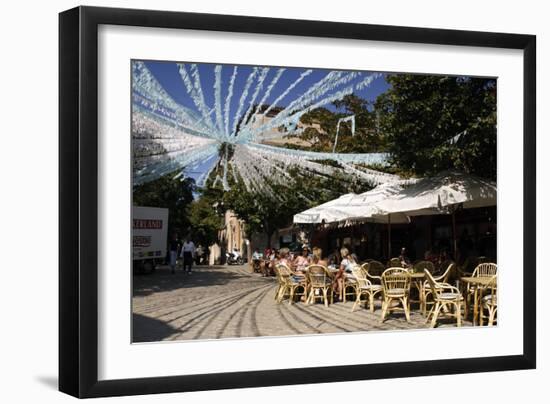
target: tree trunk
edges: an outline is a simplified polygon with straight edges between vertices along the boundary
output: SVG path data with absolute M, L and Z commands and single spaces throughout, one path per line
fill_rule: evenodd
M 267 235 L 267 248 L 271 249 L 271 238 L 274 232 L 274 230 L 268 224 L 264 224 L 265 232 L 266 237 Z

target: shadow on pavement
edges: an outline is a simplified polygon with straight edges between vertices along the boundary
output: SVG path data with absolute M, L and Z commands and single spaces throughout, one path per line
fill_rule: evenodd
M 133 297 L 146 296 L 155 293 L 168 291 L 185 288 L 224 285 L 240 278 L 246 277 L 249 275 L 242 274 L 223 266 L 209 267 L 198 266 L 193 269 L 192 275 L 184 274 L 180 268 L 173 275 L 167 267 L 159 269 L 152 274 L 142 275 L 133 275 Z
M 178 332 L 177 330 L 162 321 L 133 313 L 132 326 L 133 330 L 132 335 L 132 342 L 136 343 L 141 342 L 155 342 L 160 341 Z

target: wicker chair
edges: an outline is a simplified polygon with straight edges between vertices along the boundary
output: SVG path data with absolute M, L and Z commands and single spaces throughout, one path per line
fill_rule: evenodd
M 320 298 L 323 299 L 325 306 L 328 307 L 328 300 L 332 305 L 333 299 L 332 278 L 327 268 L 321 265 L 311 265 L 307 268 L 308 286 L 308 296 L 306 302 L 308 304 L 314 303 L 316 299 Z M 315 292 L 319 292 L 318 296 Z
M 488 325 L 493 326 L 496 319 L 497 309 L 497 276 L 495 275 L 489 285 L 482 289 L 480 303 L 479 311 L 480 319 L 480 325 L 482 326 L 484 322 L 484 312 L 487 311 L 488 315 Z
M 383 271 L 381 278 L 381 282 L 383 290 L 383 301 L 381 319 L 382 323 L 385 319 L 386 315 L 393 311 L 401 310 L 404 311 L 407 321 L 410 322 L 410 304 L 409 299 L 411 280 L 410 274 L 407 270 L 400 267 L 393 267 Z M 402 308 L 390 306 L 392 301 L 397 301 L 401 303 Z
M 426 269 L 432 274 L 434 274 L 435 270 L 435 266 L 434 265 L 431 261 L 422 260 L 417 262 L 413 265 L 412 271 L 416 273 L 420 273 L 424 272 L 424 269 Z
M 472 277 L 491 277 L 497 275 L 497 264 L 493 263 L 486 263 L 484 262 L 477 265 L 473 272 Z M 476 286 L 474 286 L 467 282 L 465 289 L 466 296 L 465 315 L 467 316 L 476 290 Z M 478 304 L 478 302 L 473 302 L 473 304 Z M 484 259 L 484 256 L 479 259 Z
M 424 304 L 423 300 L 424 296 L 424 277 L 420 278 L 413 276 L 411 283 L 411 289 L 416 290 L 415 296 L 415 300 L 411 295 L 410 302 L 413 303 L 418 303 L 420 311 Z M 420 260 L 415 262 L 413 266 L 408 269 L 414 274 L 423 274 L 425 269 L 429 270 L 432 275 L 435 271 L 435 265 L 430 261 L 424 260 Z
M 431 328 L 435 327 L 440 314 L 441 310 L 451 305 L 454 307 L 454 314 L 449 311 L 446 314 L 456 318 L 458 327 L 462 326 L 462 317 L 461 313 L 463 297 L 458 288 L 446 283 L 436 282 L 428 270 L 424 270 L 427 281 L 430 286 L 431 291 L 435 305 L 431 310 L 426 321 L 429 322 L 431 317 Z
M 385 266 L 380 262 L 374 260 L 362 265 L 363 269 L 366 273 L 368 279 L 374 284 L 381 284 L 381 275 L 386 270 Z
M 358 283 L 352 271 L 351 275 L 345 272 L 344 271 L 342 286 L 341 294 L 340 298 L 343 303 L 347 303 L 347 298 L 350 296 L 356 297 L 358 293 Z
M 388 268 L 395 267 L 402 267 L 401 259 L 396 257 L 389 259 L 387 266 Z
M 357 282 L 356 293 L 356 299 L 354 304 L 351 310 L 353 312 L 360 305 L 361 301 L 361 296 L 367 295 L 367 300 L 365 300 L 365 306 L 368 304 L 370 311 L 374 313 L 374 299 L 376 295 L 382 293 L 382 286 L 380 285 L 374 284 L 368 279 L 365 271 L 360 267 L 354 267 L 352 270 L 354 276 Z
M 306 281 L 305 277 L 296 275 L 291 269 L 284 264 L 279 263 L 275 266 L 279 283 L 277 303 L 281 303 L 285 296 L 289 296 L 289 305 L 292 304 L 296 296 L 306 296 Z
M 284 291 L 286 287 L 286 281 L 281 273 L 280 273 L 278 268 L 276 267 L 274 270 L 277 281 L 277 287 L 274 299 L 279 303 L 282 298 L 281 294 L 285 292 Z
M 426 316 L 427 310 L 427 305 L 434 305 L 432 290 L 428 281 L 429 280 L 425 280 L 423 288 L 422 305 L 422 312 L 424 316 Z M 432 276 L 432 277 L 436 283 L 440 283 L 447 284 L 451 276 L 456 270 L 456 264 L 452 261 L 448 261 L 446 269 L 444 273 L 438 276 Z M 432 301 L 429 300 L 429 297 L 432 297 Z

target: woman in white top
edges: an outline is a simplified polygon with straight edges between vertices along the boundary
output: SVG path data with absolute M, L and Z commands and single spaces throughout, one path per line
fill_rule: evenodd
M 346 271 L 351 271 L 352 267 L 357 264 L 353 256 L 347 248 L 341 248 L 340 253 L 342 258 L 339 269 L 334 279 L 333 288 L 337 296 L 339 296 L 342 288 L 343 288 L 344 279 Z
M 186 238 L 183 244 L 180 255 L 183 259 L 183 267 L 184 273 L 192 274 L 192 268 L 193 258 L 195 254 L 195 246 L 193 242 Z

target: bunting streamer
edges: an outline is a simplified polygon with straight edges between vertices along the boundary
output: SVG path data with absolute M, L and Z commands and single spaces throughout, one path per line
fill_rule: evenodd
M 211 186 L 220 186 L 227 191 L 232 187 L 229 183 L 242 182 L 249 192 L 261 192 L 279 199 L 269 184 L 294 184 L 289 169 L 295 168 L 308 173 L 325 177 L 342 176 L 357 178 L 373 185 L 400 181 L 399 177 L 367 168 L 371 165 L 385 165 L 388 156 L 383 153 L 335 153 L 340 124 L 348 121 L 351 125 L 352 136 L 355 131 L 355 116 L 344 117 L 338 121 L 333 153 L 324 153 L 267 145 L 264 141 L 287 134 L 298 135 L 304 128 L 300 121 L 304 114 L 339 100 L 370 85 L 378 75 L 358 72 L 329 71 L 292 100 L 288 100 L 290 93 L 313 73 L 311 69 L 303 71 L 295 78 L 277 95 L 277 85 L 290 70 L 282 67 L 272 71 L 269 67 L 253 67 L 240 81 L 242 89 L 237 89 L 238 66 L 234 66 L 230 74 L 228 70 L 222 81 L 223 65 L 212 66 L 210 88 L 211 106 L 207 104 L 201 81 L 205 79 L 205 70 L 200 70 L 196 64 L 177 64 L 183 87 L 194 108 L 186 107 L 175 101 L 156 79 L 143 62 L 132 62 L 132 129 L 134 160 L 134 185 L 140 184 L 178 170 L 177 178 L 183 179 L 190 170 L 199 170 L 200 174 L 196 179 L 198 186 L 205 186 L 209 178 L 213 178 Z M 277 107 L 285 100 L 286 108 Z

